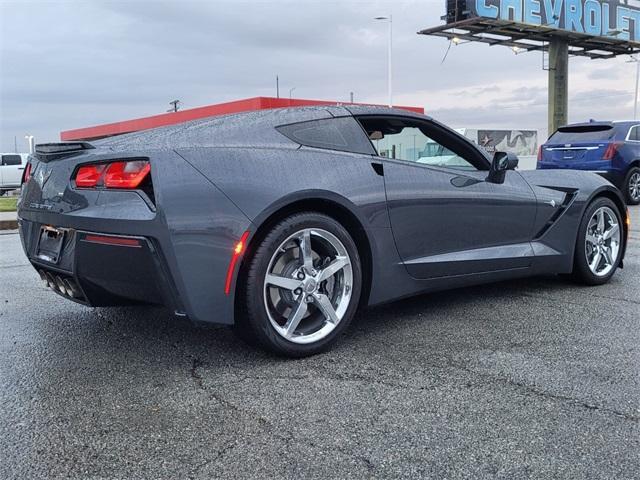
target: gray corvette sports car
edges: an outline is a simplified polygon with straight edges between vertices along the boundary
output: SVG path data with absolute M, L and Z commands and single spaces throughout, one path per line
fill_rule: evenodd
M 333 106 L 269 110 L 212 118 L 94 141 L 38 145 L 26 168 L 18 212 L 20 233 L 25 253 L 46 284 L 61 296 L 87 305 L 104 306 L 138 303 L 159 303 L 194 321 L 233 324 L 242 338 L 282 355 L 304 356 L 326 349 L 347 327 L 359 306 L 374 305 L 425 292 L 541 274 L 572 273 L 577 280 L 593 285 L 605 283 L 623 263 L 629 220 L 620 191 L 596 174 L 573 171 L 516 171 L 517 158 L 501 152 L 491 158 L 461 135 L 426 116 L 380 107 Z

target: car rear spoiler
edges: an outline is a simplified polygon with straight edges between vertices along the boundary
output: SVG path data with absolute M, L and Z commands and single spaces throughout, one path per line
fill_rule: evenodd
M 46 162 L 80 153 L 87 150 L 96 148 L 88 142 L 61 142 L 59 143 L 53 143 L 37 144 L 33 155 L 41 161 Z

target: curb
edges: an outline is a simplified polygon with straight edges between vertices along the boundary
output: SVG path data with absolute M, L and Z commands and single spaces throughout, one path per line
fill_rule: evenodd
M 18 224 L 17 219 L 15 220 L 0 220 L 0 230 L 14 230 L 18 228 Z

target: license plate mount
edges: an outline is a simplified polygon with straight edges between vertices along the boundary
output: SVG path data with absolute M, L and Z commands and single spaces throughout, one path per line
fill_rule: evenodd
M 51 263 L 56 264 L 59 262 L 64 243 L 65 230 L 49 226 L 42 226 L 41 228 L 36 257 L 41 260 Z

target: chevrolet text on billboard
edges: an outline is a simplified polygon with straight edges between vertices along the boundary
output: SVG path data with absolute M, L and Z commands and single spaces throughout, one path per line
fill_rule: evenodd
M 472 16 L 504 20 L 533 25 L 547 26 L 590 35 L 613 37 L 623 40 L 640 42 L 640 8 L 615 1 L 583 0 L 469 0 L 467 4 Z

